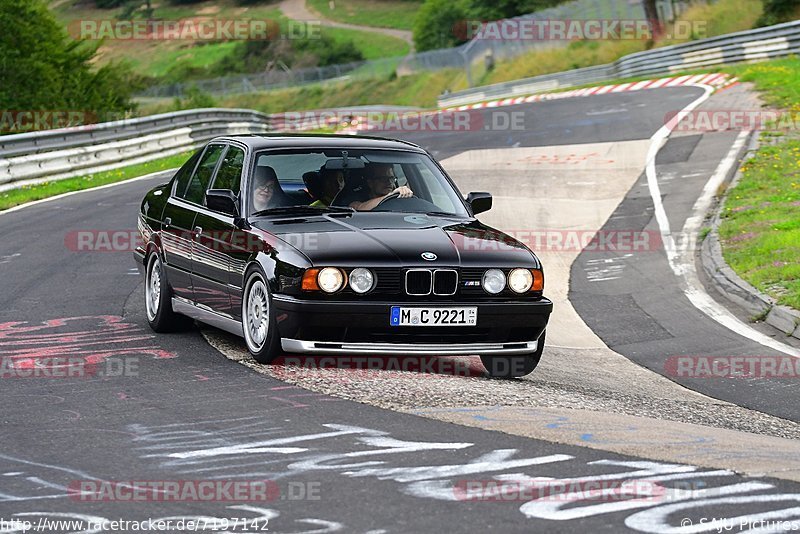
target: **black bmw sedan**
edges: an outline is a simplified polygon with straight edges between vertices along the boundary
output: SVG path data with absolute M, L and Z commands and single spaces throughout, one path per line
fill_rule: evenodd
M 146 314 L 155 332 L 166 332 L 192 318 L 241 336 L 257 361 L 267 364 L 282 353 L 389 355 L 479 355 L 491 376 L 512 377 L 531 373 L 541 358 L 552 303 L 543 296 L 544 278 L 541 263 L 532 251 L 511 237 L 478 221 L 474 216 L 491 208 L 491 194 L 477 191 L 463 197 L 441 166 L 423 149 L 409 142 L 367 137 L 308 135 L 246 135 L 216 138 L 194 154 L 168 182 L 151 190 L 142 201 L 138 224 L 142 242 L 134 254 L 145 276 Z

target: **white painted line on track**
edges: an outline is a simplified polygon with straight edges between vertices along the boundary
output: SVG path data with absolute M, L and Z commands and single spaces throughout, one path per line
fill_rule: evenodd
M 170 169 L 167 169 L 128 179 L 81 190 L 69 192 L 22 204 L 5 210 L 0 210 L 0 216 L 20 210 L 32 206 L 60 199 L 74 195 L 113 187 L 151 178 L 161 174 L 178 171 L 178 167 Z
M 676 243 L 671 232 L 668 218 L 661 199 L 661 193 L 655 163 L 655 159 L 663 144 L 670 135 L 672 127 L 707 99 L 715 89 L 711 86 L 703 84 L 692 84 L 703 89 L 704 93 L 681 110 L 669 123 L 664 125 L 652 136 L 645 169 L 649 191 L 653 202 L 655 214 L 670 267 L 674 274 L 681 279 L 682 290 L 690 302 L 699 310 L 722 326 L 755 342 L 794 357 L 800 357 L 800 350 L 778 341 L 758 331 L 740 320 L 708 294 L 700 281 L 696 271 L 693 254 L 699 228 L 716 190 L 736 161 L 736 156 L 744 143 L 747 133 L 743 132 L 739 134 L 731 148 L 705 186 L 694 206 L 692 215 L 686 220 L 681 236 L 680 250 Z

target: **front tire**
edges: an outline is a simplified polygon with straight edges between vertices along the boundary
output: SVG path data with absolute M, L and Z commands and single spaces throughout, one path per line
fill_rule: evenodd
M 248 349 L 256 361 L 263 364 L 267 364 L 273 361 L 279 354 L 279 348 L 277 327 L 268 286 L 262 274 L 255 269 L 248 275 L 242 301 L 242 322 L 244 337 Z
M 173 311 L 169 288 L 163 264 L 158 253 L 155 251 L 148 256 L 145 283 L 145 305 L 148 322 L 152 330 L 159 333 L 169 332 L 177 330 L 185 325 L 187 318 L 178 314 Z
M 532 372 L 538 366 L 544 349 L 546 332 L 543 332 L 538 341 L 537 350 L 533 353 L 529 354 L 508 356 L 484 355 L 480 356 L 482 363 L 486 369 L 490 377 L 497 378 L 515 378 L 524 376 Z

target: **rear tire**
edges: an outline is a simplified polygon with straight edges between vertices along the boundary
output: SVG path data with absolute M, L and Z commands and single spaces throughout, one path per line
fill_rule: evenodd
M 169 286 L 164 268 L 158 252 L 154 251 L 147 259 L 146 263 L 145 290 L 145 305 L 148 322 L 152 330 L 159 333 L 170 332 L 184 328 L 191 321 L 186 317 L 173 312 Z
M 248 349 L 256 361 L 263 364 L 271 363 L 279 354 L 279 338 L 277 330 L 277 325 L 268 286 L 263 275 L 258 270 L 254 270 L 248 275 L 245 285 L 242 302 L 242 322 L 244 337 Z
M 546 332 L 543 332 L 538 341 L 537 349 L 534 353 L 528 354 L 507 356 L 489 355 L 481 355 L 480 358 L 489 375 L 494 378 L 515 378 L 524 376 L 530 373 L 538 366 L 544 349 Z

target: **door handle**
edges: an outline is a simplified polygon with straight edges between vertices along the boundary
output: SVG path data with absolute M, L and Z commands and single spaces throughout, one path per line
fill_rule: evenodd
M 202 233 L 203 230 L 202 229 L 199 225 L 194 228 L 194 232 L 195 238 L 199 238 Z
M 164 228 L 169 228 L 172 222 L 170 217 L 166 217 L 164 220 Z

